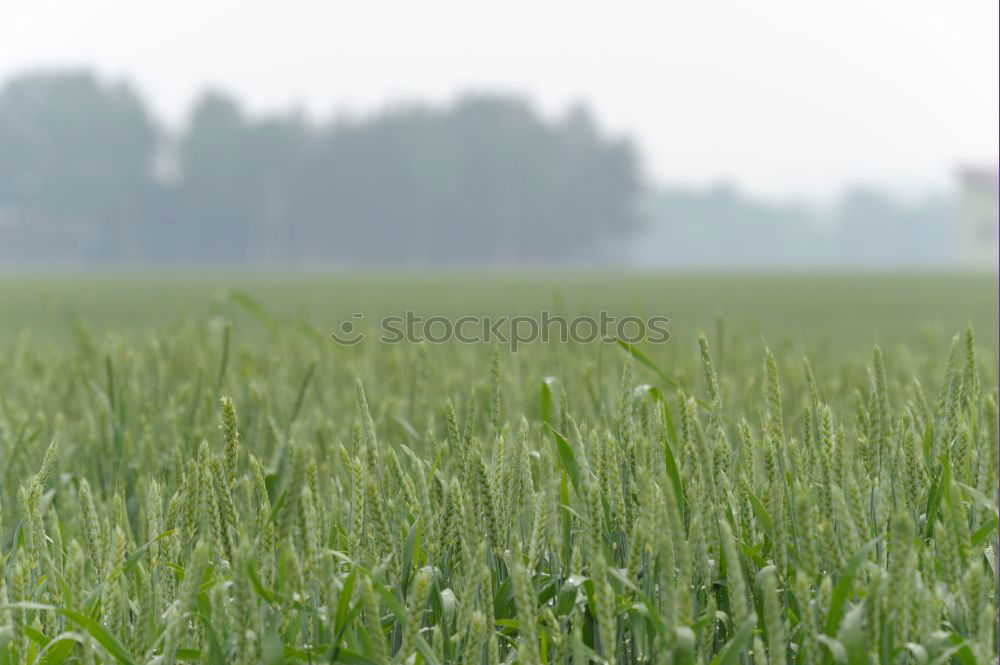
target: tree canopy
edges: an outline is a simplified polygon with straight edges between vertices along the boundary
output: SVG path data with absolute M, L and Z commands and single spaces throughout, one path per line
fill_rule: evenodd
M 521 98 L 498 95 L 465 97 L 446 107 L 400 106 L 361 118 L 315 122 L 295 113 L 254 116 L 244 111 L 236 98 L 212 90 L 198 98 L 181 128 L 171 132 L 153 118 L 140 96 L 127 85 L 103 81 L 86 72 L 34 73 L 9 81 L 0 94 L 0 256 L 23 260 L 60 258 L 79 261 L 256 263 L 399 262 L 500 262 L 606 258 L 638 223 L 632 204 L 641 185 L 637 156 L 629 142 L 605 137 L 585 108 L 576 108 L 556 120 L 543 117 Z

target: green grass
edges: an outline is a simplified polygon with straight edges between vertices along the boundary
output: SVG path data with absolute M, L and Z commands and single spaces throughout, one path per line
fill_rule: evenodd
M 352 275 L 201 273 L 55 275 L 47 277 L 13 275 L 0 278 L 0 301 L 4 306 L 0 336 L 7 336 L 29 328 L 33 335 L 54 332 L 78 317 L 97 330 L 122 332 L 158 328 L 187 315 L 205 317 L 217 309 L 221 292 L 237 288 L 250 294 L 270 312 L 280 316 L 303 316 L 319 327 L 330 327 L 357 310 L 372 316 L 399 313 L 408 308 L 418 312 L 451 315 L 483 313 L 535 314 L 542 308 L 569 313 L 592 312 L 603 308 L 621 314 L 663 314 L 673 318 L 677 335 L 712 326 L 719 311 L 745 335 L 795 338 L 801 341 L 858 342 L 914 341 L 929 332 L 945 335 L 971 321 L 987 343 L 996 340 L 997 277 L 984 273 L 956 274 L 921 273 L 903 274 L 676 274 L 522 273 L 442 273 L 420 274 L 364 272 Z
M 996 660 L 997 409 L 995 280 L 991 276 L 677 275 L 442 275 L 418 277 L 371 274 L 353 277 L 255 275 L 9 277 L 0 282 L 0 456 L 0 564 L 0 663 L 209 662 L 466 663 L 851 663 L 988 663 Z M 532 344 L 516 354 L 479 345 L 335 345 L 326 335 L 354 310 L 373 318 L 408 308 L 427 314 L 609 312 L 670 315 L 672 340 L 628 351 L 614 344 Z

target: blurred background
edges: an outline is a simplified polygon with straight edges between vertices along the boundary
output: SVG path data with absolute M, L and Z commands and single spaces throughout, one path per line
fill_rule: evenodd
M 985 1 L 705 2 L 432 2 L 137 2 L 6 1 L 0 31 L 0 270 L 204 266 L 282 268 L 357 266 L 609 265 L 671 270 L 692 268 L 915 267 L 997 269 L 998 5 Z

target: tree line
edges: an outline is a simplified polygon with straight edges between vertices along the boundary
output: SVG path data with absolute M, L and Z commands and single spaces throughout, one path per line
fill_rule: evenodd
M 699 266 L 757 267 L 778 266 L 876 266 L 945 265 L 957 260 L 957 208 L 954 196 L 939 191 L 905 199 L 871 185 L 850 186 L 828 204 L 763 201 L 724 183 L 702 188 L 663 185 L 642 194 L 638 207 L 647 223 L 634 237 L 632 259 L 641 265 L 678 267 Z
M 520 97 L 497 95 L 467 96 L 447 106 L 401 105 L 368 116 L 317 121 L 293 111 L 260 115 L 249 114 L 235 97 L 214 91 L 200 95 L 179 127 L 170 127 L 155 117 L 139 93 L 127 83 L 107 81 L 85 71 L 25 73 L 0 87 L 0 265 L 313 265 L 615 261 L 662 267 L 839 264 L 899 265 L 948 263 L 955 258 L 955 201 L 938 195 L 905 203 L 874 187 L 848 189 L 830 209 L 757 200 L 725 184 L 704 188 L 643 185 L 637 152 L 628 140 L 608 137 L 582 105 L 556 118 L 544 118 Z
M 154 116 L 140 94 L 128 83 L 107 81 L 87 72 L 41 72 L 10 79 L 0 91 L 0 259 L 6 263 L 60 262 L 90 264 L 143 263 L 287 264 L 551 261 L 613 258 L 640 221 L 634 204 L 641 185 L 638 157 L 629 141 L 604 135 L 585 107 L 576 107 L 557 119 L 544 118 L 522 98 L 500 95 L 465 96 L 446 107 L 399 106 L 365 117 L 317 122 L 295 112 L 253 116 L 232 95 L 208 91 L 195 102 L 181 128 L 172 130 Z

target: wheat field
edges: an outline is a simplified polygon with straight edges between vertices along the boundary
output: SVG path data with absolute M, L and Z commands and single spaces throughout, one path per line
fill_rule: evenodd
M 346 663 L 351 665 L 666 664 L 980 664 L 997 660 L 997 402 L 995 281 L 977 281 L 977 297 L 962 297 L 962 283 L 916 294 L 930 304 L 904 307 L 906 284 L 888 285 L 899 311 L 879 314 L 857 283 L 763 302 L 765 324 L 740 309 L 740 285 L 687 294 L 668 344 L 532 344 L 516 354 L 500 345 L 333 343 L 327 335 L 338 319 L 278 312 L 282 292 L 193 297 L 167 319 L 150 304 L 156 290 L 122 296 L 106 317 L 92 292 L 80 288 L 72 308 L 36 293 L 72 293 L 68 284 L 2 292 L 11 316 L 0 327 L 0 564 L 0 663 Z M 622 310 L 657 309 L 652 281 L 623 294 L 617 284 L 605 288 Z M 502 308 L 501 287 L 466 295 L 481 308 Z M 567 309 L 584 288 L 561 284 Z M 457 298 L 438 294 L 442 308 L 460 309 Z M 368 299 L 388 309 L 387 289 Z

